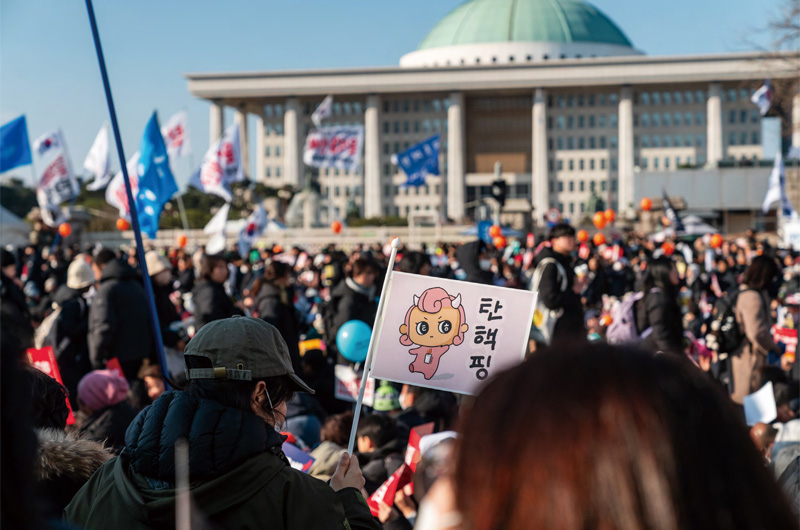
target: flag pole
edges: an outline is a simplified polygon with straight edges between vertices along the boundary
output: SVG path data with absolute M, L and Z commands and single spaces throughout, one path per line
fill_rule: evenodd
M 116 113 L 94 12 L 91 0 L 85 0 L 87 10 L 92 31 L 92 35 L 103 82 L 105 93 L 123 176 L 137 250 L 137 254 L 150 315 L 150 322 L 157 355 L 166 389 L 170 390 L 169 379 L 160 326 L 155 307 L 153 289 L 147 269 L 145 255 L 136 206 L 129 177 Z
M 352 455 L 356 439 L 357 428 L 362 406 L 367 380 L 371 372 L 374 355 L 374 351 L 377 346 L 376 337 L 376 331 L 378 324 L 382 322 L 383 315 L 388 297 L 388 289 L 396 258 L 397 252 L 401 245 L 400 238 L 394 238 L 391 243 L 391 252 L 377 310 L 375 324 L 373 327 L 368 349 L 368 353 L 364 365 L 364 369 L 361 380 L 358 397 L 356 403 L 347 453 Z

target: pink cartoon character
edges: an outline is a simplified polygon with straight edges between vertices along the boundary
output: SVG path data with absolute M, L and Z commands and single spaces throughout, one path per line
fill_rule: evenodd
M 420 372 L 428 381 L 434 376 L 439 366 L 440 359 L 449 349 L 451 345 L 458 346 L 463 342 L 465 333 L 469 328 L 465 321 L 465 314 L 460 294 L 455 296 L 449 295 L 443 288 L 436 287 L 425 290 L 420 296 L 414 295 L 413 300 L 414 304 L 407 312 L 404 324 L 400 326 L 400 343 L 406 346 L 417 345 L 408 352 L 416 357 L 409 367 L 410 372 Z

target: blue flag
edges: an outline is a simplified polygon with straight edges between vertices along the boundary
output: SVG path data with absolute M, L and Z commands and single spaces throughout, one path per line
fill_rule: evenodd
M 4 172 L 17 167 L 32 164 L 32 159 L 25 115 L 24 115 L 3 125 L 0 129 L 0 173 Z
M 164 204 L 170 200 L 178 188 L 170 168 L 168 155 L 155 111 L 147 124 L 140 146 L 140 155 L 138 169 L 138 191 L 136 199 L 136 207 L 141 229 L 153 240 L 156 236 L 160 217 Z
M 439 166 L 440 136 L 437 134 L 393 156 L 393 161 L 407 176 L 407 181 L 402 186 L 420 186 L 425 184 L 425 178 L 427 174 L 439 175 Z

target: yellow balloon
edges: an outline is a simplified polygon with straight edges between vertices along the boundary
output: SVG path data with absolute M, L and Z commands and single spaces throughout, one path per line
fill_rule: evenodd
M 533 318 L 533 324 L 535 327 L 539 327 L 542 325 L 543 321 L 543 315 L 540 310 L 535 310 Z

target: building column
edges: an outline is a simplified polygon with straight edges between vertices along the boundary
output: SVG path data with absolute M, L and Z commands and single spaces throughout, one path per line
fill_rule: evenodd
M 224 120 L 223 106 L 216 100 L 212 100 L 210 108 L 209 137 L 209 146 L 213 146 L 220 138 L 222 136 Z
M 255 178 L 251 179 L 257 182 L 263 182 L 265 179 L 265 129 L 263 107 L 256 115 L 256 143 L 255 172 Z
M 235 112 L 234 121 L 239 127 L 239 134 L 240 152 L 243 163 L 244 173 L 246 178 L 250 178 L 249 149 L 247 125 L 247 112 L 244 102 L 238 106 Z
M 291 97 L 285 101 L 284 126 L 284 182 L 292 187 L 296 189 L 302 186 L 299 139 L 299 105 L 297 98 Z
M 465 216 L 466 187 L 465 178 L 465 153 L 464 149 L 465 137 L 465 113 L 463 92 L 453 92 L 449 94 L 450 105 L 448 112 L 448 135 L 447 158 L 448 162 L 447 179 L 447 216 L 457 222 L 462 221 Z
M 722 120 L 723 120 L 721 103 L 722 89 L 721 83 L 717 82 L 712 82 L 709 86 L 709 94 L 707 102 L 707 160 L 706 165 L 716 167 L 723 158 L 723 141 Z
M 532 171 L 531 192 L 534 222 L 536 226 L 545 226 L 544 216 L 549 207 L 548 166 L 546 114 L 546 94 L 544 90 L 539 88 L 534 91 L 532 113 Z
M 625 219 L 634 208 L 634 140 L 633 107 L 632 88 L 628 86 L 622 88 L 618 108 L 618 137 L 618 176 L 617 209 Z
M 379 138 L 379 119 L 380 97 L 376 95 L 369 95 L 366 100 L 365 119 L 364 168 L 364 203 L 363 210 L 365 218 L 383 217 L 381 194 L 380 155 Z
M 792 104 L 792 146 L 800 149 L 800 88 L 798 91 L 793 97 Z

